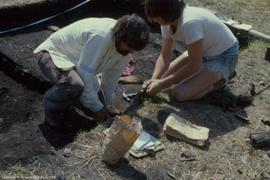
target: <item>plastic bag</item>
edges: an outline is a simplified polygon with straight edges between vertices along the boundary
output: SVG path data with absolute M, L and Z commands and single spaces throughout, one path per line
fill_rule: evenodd
M 104 152 L 102 157 L 103 161 L 113 164 L 117 163 L 129 150 L 140 134 L 142 128 L 140 119 L 136 118 L 137 117 L 131 118 L 130 116 L 126 115 L 121 115 L 123 116 L 116 116 L 116 117 L 113 123 L 108 132 L 108 134 L 105 139 L 103 145 L 103 152 Z

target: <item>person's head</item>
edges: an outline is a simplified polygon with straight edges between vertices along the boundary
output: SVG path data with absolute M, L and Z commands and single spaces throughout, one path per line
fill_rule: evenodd
M 145 13 L 150 22 L 156 22 L 162 25 L 168 24 L 176 20 L 180 17 L 185 6 L 185 4 L 184 0 L 145 0 Z
M 147 45 L 149 38 L 149 28 L 147 24 L 144 19 L 138 16 L 138 15 L 133 14 L 131 15 L 125 15 L 118 19 L 116 25 L 113 27 L 112 32 L 115 39 L 115 43 L 117 51 L 122 55 L 126 55 L 130 53 L 134 53 L 135 51 L 142 50 Z

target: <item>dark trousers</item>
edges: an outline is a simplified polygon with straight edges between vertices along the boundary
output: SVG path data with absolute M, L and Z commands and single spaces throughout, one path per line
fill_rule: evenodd
M 48 52 L 40 52 L 37 56 L 37 62 L 43 75 L 45 79 L 49 80 L 52 84 L 52 87 L 48 90 L 46 92 L 42 100 L 45 108 L 45 113 L 56 113 L 65 111 L 68 107 L 78 101 L 82 93 L 84 88 L 84 84 L 80 77 L 75 70 L 63 71 L 57 68 L 54 64 Z

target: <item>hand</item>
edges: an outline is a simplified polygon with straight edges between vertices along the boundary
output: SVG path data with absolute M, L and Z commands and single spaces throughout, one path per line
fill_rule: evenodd
M 99 122 L 101 122 L 105 120 L 107 116 L 107 112 L 104 106 L 101 110 L 93 113 L 93 117 L 94 121 Z
M 151 79 L 149 80 L 144 81 L 143 85 L 142 86 L 142 91 L 145 92 L 146 92 L 147 87 L 148 87 L 151 82 Z
M 152 79 L 148 85 L 146 89 L 146 93 L 151 96 L 152 94 L 152 96 L 155 95 L 164 89 L 162 80 L 158 79 Z

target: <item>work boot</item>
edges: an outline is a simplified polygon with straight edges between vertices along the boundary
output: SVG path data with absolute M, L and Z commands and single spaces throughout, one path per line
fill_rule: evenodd
M 233 71 L 228 78 L 228 84 L 230 84 L 234 82 L 234 80 L 233 80 L 237 75 L 236 71 Z
M 213 91 L 216 91 L 221 90 L 226 88 L 227 84 L 232 84 L 234 81 L 233 80 L 237 75 L 236 71 L 234 71 L 229 75 L 228 80 L 228 81 L 227 83 L 225 79 L 222 79 L 217 82 L 213 84 Z

